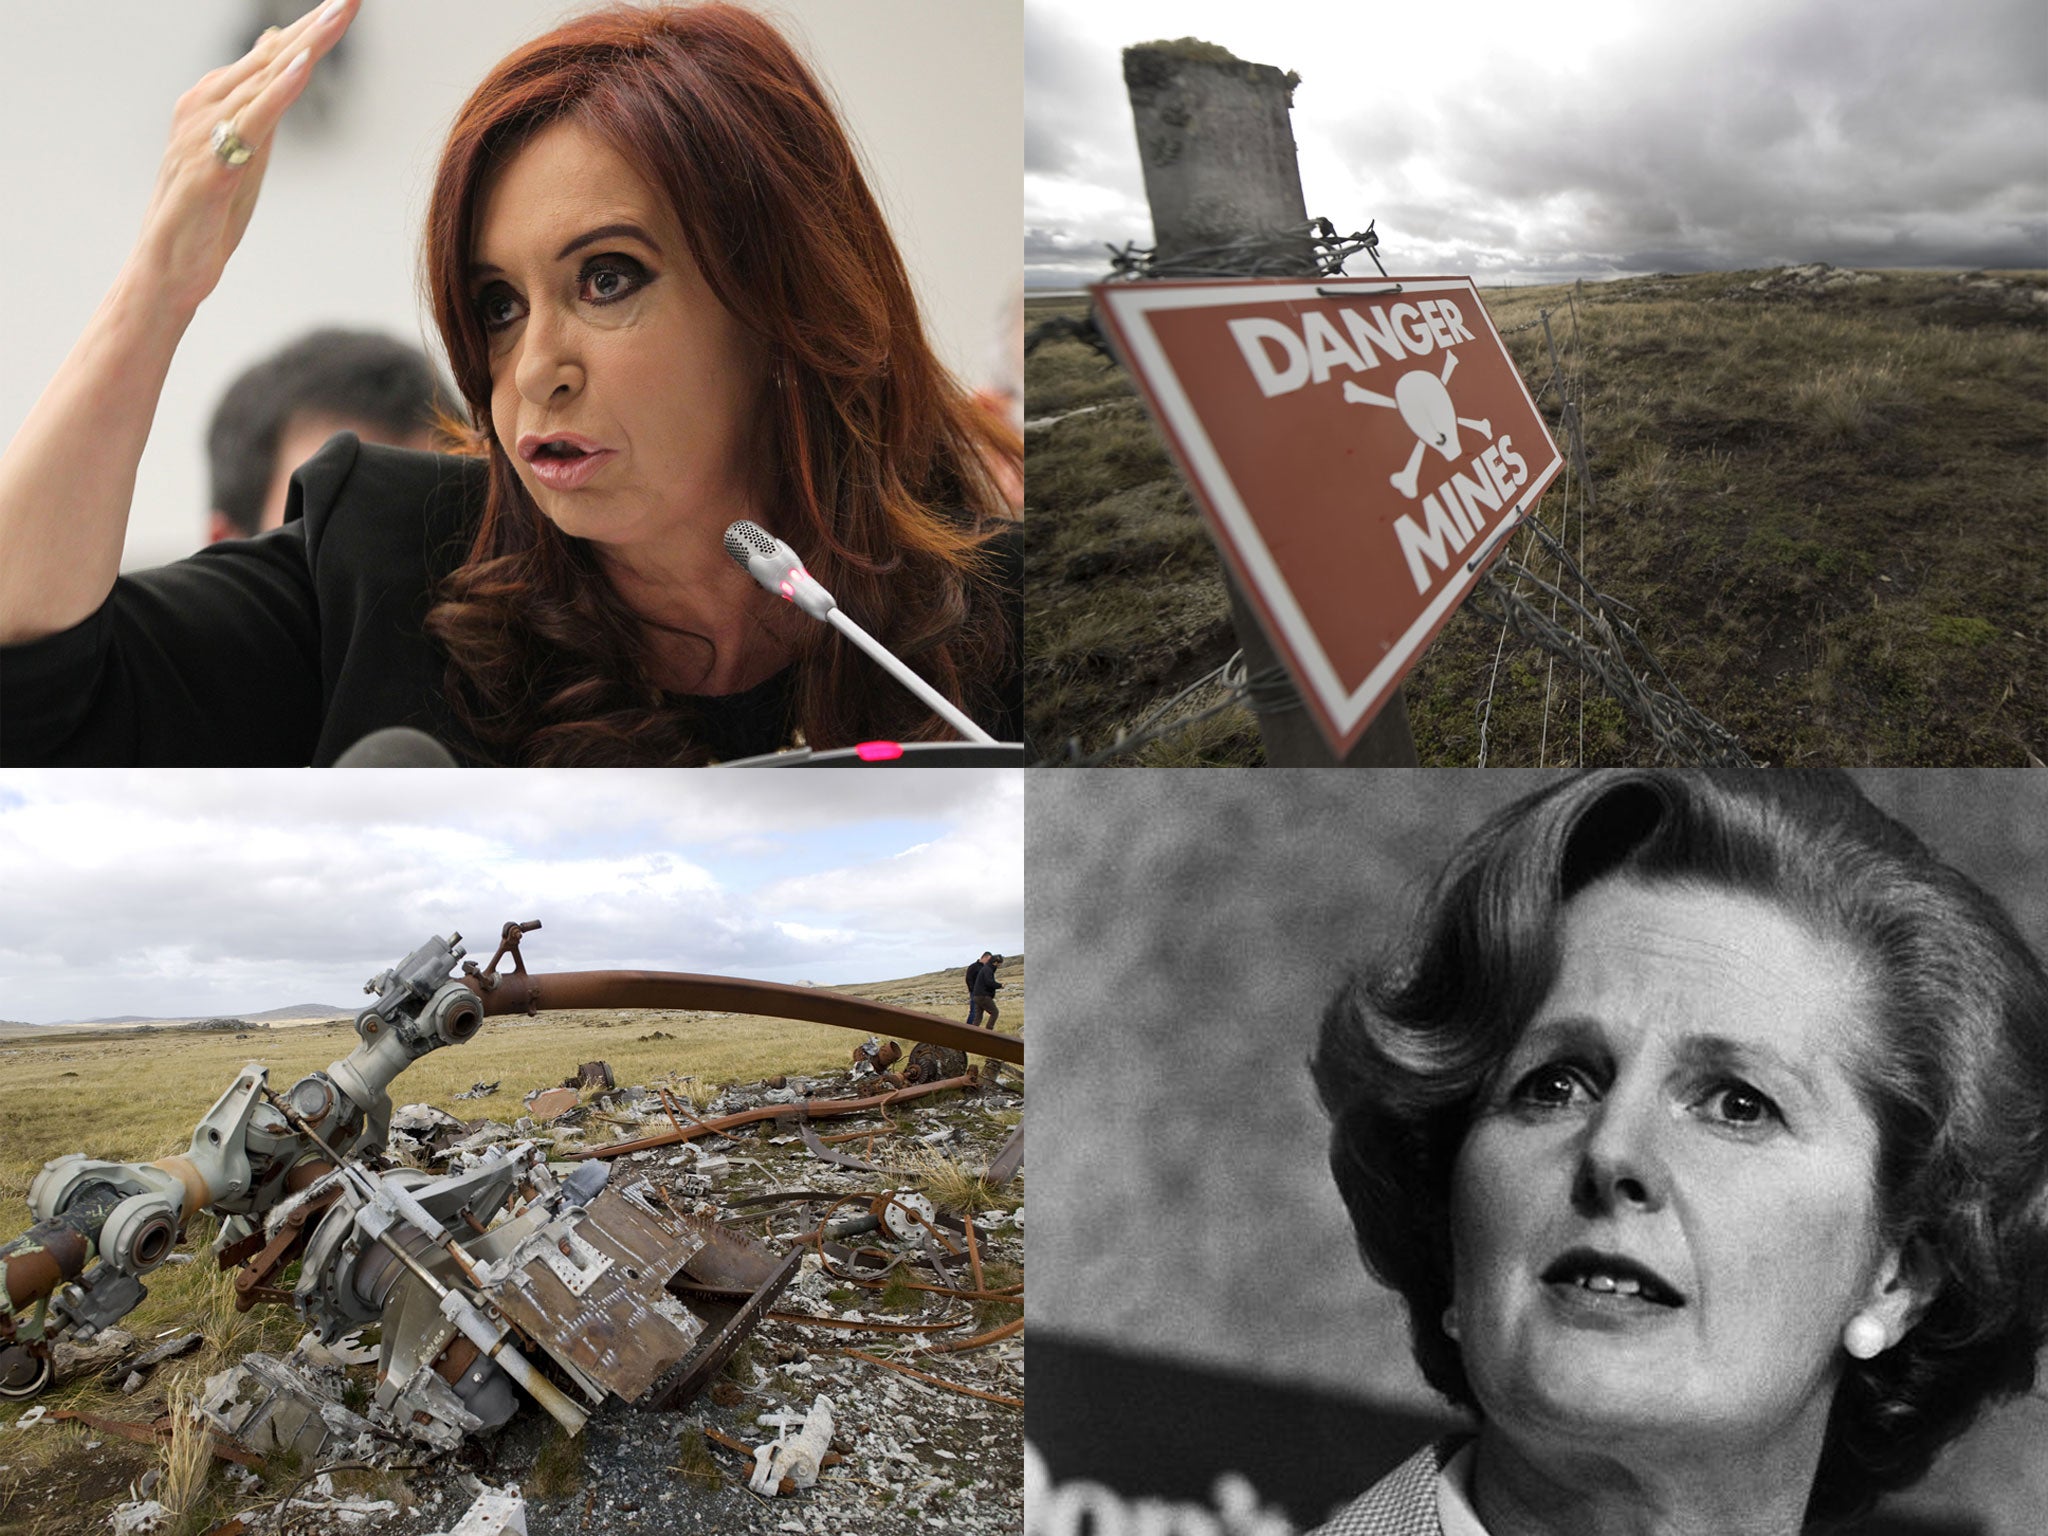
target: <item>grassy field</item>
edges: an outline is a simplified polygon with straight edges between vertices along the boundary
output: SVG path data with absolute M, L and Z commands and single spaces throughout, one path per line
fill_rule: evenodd
M 148 1161 L 187 1148 L 195 1123 L 247 1062 L 262 1062 L 277 1090 L 349 1053 L 356 1037 L 345 1021 L 248 1033 L 69 1029 L 11 1033 L 0 1047 L 0 1234 L 11 1235 L 29 1225 L 26 1187 L 44 1161 L 74 1150 L 107 1159 Z M 533 1019 L 492 1019 L 468 1045 L 443 1048 L 412 1066 L 391 1085 L 393 1104 L 430 1103 L 463 1119 L 517 1120 L 527 1091 L 558 1084 L 586 1060 L 606 1060 L 620 1086 L 665 1084 L 702 1105 L 724 1084 L 778 1075 L 843 1071 L 862 1036 L 846 1029 L 769 1018 L 692 1011 L 546 1012 Z M 145 1422 L 251 1348 L 285 1353 L 304 1328 L 288 1307 L 260 1306 L 245 1315 L 233 1311 L 231 1281 L 205 1253 L 217 1229 L 204 1214 L 191 1222 L 182 1251 L 196 1255 L 193 1263 L 162 1266 L 148 1275 L 149 1298 L 120 1324 L 145 1343 L 174 1332 L 201 1331 L 206 1340 L 198 1352 L 159 1367 L 140 1396 L 129 1398 L 87 1376 L 42 1395 L 41 1405 Z M 79 1528 L 45 1506 L 55 1478 L 69 1510 L 108 1505 L 159 1457 L 152 1450 L 76 1425 L 44 1425 L 31 1432 L 0 1435 L 0 1536 L 49 1536 Z M 960 1019 L 966 1011 L 957 971 L 832 990 Z M 1012 1034 L 1024 1027 L 1024 960 L 1016 956 L 1003 969 L 1001 1029 Z M 186 1525 L 231 1505 L 218 1479 Z M 456 1101 L 474 1082 L 498 1080 L 501 1088 L 483 1100 Z M 10 1508 L 24 1488 L 37 1491 L 35 1510 Z M 293 1479 L 274 1459 L 266 1477 Z M 0 1429 L 26 1406 L 9 1404 Z M 933 1158 L 936 1177 L 958 1174 Z M 359 1484 L 376 1497 L 374 1474 Z
M 1638 279 L 1579 290 L 1540 288 L 1484 292 L 1503 333 L 1550 310 L 1567 371 L 1579 379 L 1596 503 L 1585 527 L 1586 574 L 1600 590 L 1634 607 L 1642 634 L 1691 703 L 1738 736 L 1753 759 L 1770 764 L 2022 765 L 2048 758 L 2048 310 L 2038 296 L 2048 274 L 1881 273 L 1830 282 L 1746 271 Z M 1217 554 L 1122 371 L 1071 339 L 1038 345 L 1027 365 L 1028 462 L 1027 723 L 1034 757 L 1098 749 L 1235 650 Z M 1473 765 L 1500 628 L 1461 612 L 1408 677 L 1405 696 L 1424 764 Z M 1579 675 L 1509 637 L 1494 690 L 1487 761 L 1502 766 L 1579 761 Z M 1261 762 L 1257 728 L 1239 707 L 1122 760 L 1157 765 Z M 1584 700 L 1584 761 L 1622 765 L 1655 760 L 1655 742 L 1589 683 Z M 1539 326 L 1506 338 L 1532 387 L 1551 371 Z M 1026 323 L 1084 312 L 1085 300 L 1033 300 Z M 1562 491 L 1552 487 L 1541 514 L 1554 524 Z

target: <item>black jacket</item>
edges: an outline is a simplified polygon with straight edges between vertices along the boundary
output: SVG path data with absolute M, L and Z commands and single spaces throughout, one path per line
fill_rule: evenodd
M 445 656 L 423 631 L 432 591 L 465 554 L 487 487 L 483 461 L 361 444 L 347 432 L 331 439 L 293 478 L 284 527 L 249 540 L 219 543 L 166 567 L 121 577 L 101 609 L 68 631 L 0 651 L 0 764 L 326 766 L 371 731 L 400 724 L 427 732 L 467 762 L 483 757 L 443 696 Z M 724 760 L 773 750 L 788 743 L 787 671 L 740 695 L 698 701 L 713 754 Z M 1011 534 L 1000 543 L 1012 633 L 1021 640 L 1021 540 Z M 1004 687 L 1007 715 L 980 723 L 1000 740 L 1021 739 L 1021 643 L 1017 671 Z

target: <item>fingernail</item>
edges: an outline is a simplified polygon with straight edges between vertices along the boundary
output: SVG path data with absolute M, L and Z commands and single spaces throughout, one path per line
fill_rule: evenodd
M 345 8 L 347 0 L 331 0 L 322 12 L 320 20 L 322 24 L 333 21 Z
M 286 68 L 285 74 L 289 76 L 303 71 L 307 65 L 310 54 L 310 50 L 301 50 L 292 60 Z

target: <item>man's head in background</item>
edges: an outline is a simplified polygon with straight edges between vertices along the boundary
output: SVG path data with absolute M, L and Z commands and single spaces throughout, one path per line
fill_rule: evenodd
M 209 541 L 250 536 L 282 524 L 291 473 L 335 433 L 348 429 L 366 441 L 416 448 L 428 448 L 437 405 L 454 397 L 442 388 L 436 368 L 418 348 L 376 333 L 323 329 L 309 334 L 249 368 L 228 387 L 214 413 L 207 440 L 212 492 Z

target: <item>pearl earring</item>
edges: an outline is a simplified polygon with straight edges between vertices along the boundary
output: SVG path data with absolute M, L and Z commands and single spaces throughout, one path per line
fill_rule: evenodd
M 1445 1333 L 1454 1340 L 1459 1340 L 1459 1322 L 1456 1308 L 1454 1304 L 1446 1307 L 1441 1319 L 1441 1325 Z
M 1843 1336 L 1843 1344 L 1848 1353 L 1860 1360 L 1873 1359 L 1886 1348 L 1889 1342 L 1884 1324 L 1867 1313 L 1860 1313 L 1846 1325 Z

